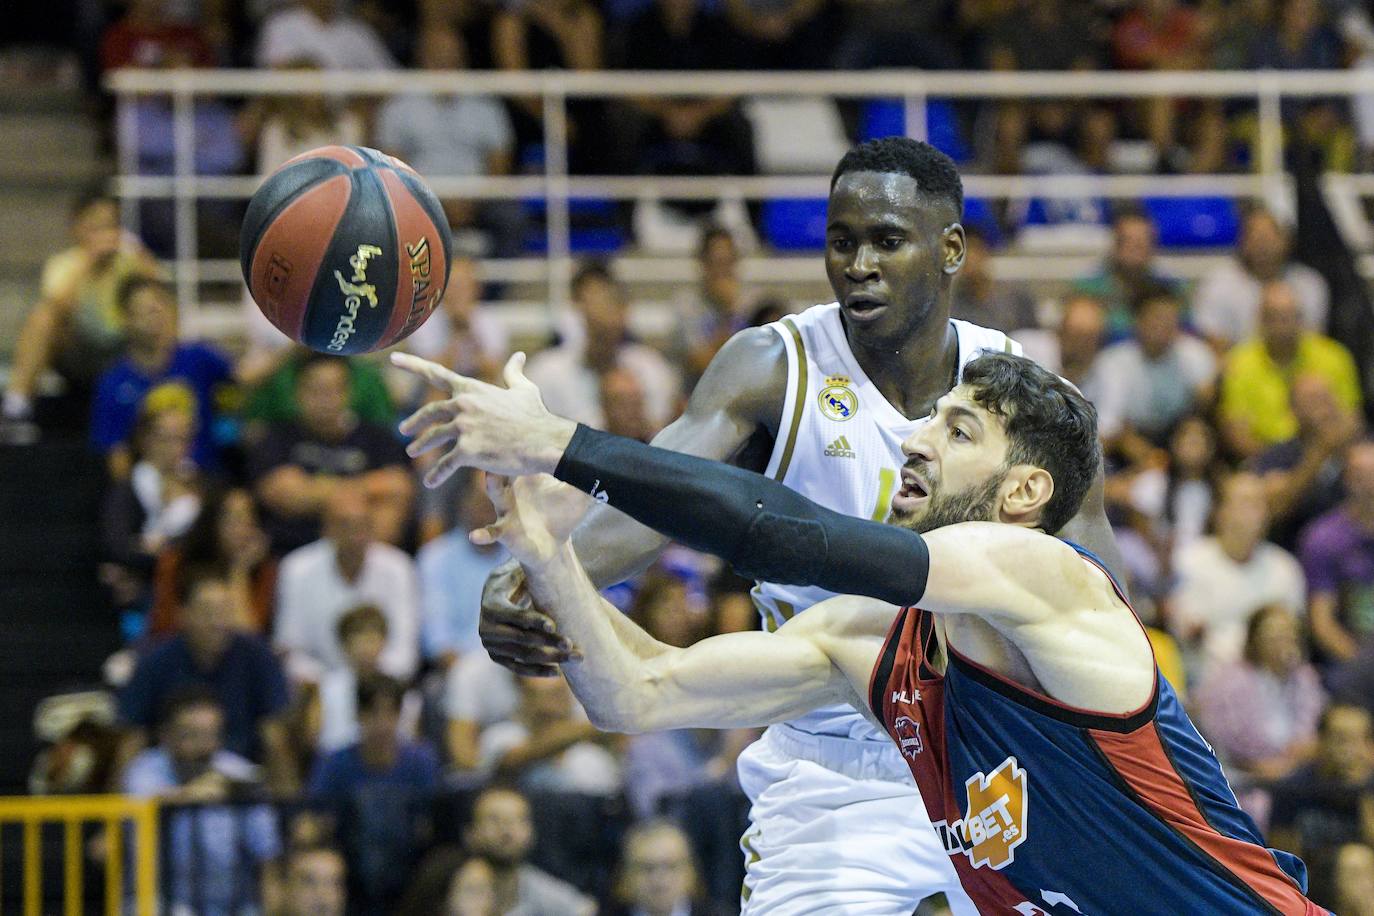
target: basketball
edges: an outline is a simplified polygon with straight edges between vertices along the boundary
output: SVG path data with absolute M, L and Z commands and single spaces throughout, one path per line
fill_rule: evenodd
M 272 324 L 289 337 L 317 351 L 342 355 L 367 353 L 393 345 L 408 336 L 426 320 L 444 296 L 451 255 L 451 234 L 440 202 L 415 171 L 401 161 L 373 149 L 355 146 L 326 146 L 298 155 L 265 179 L 249 203 L 240 234 L 240 265 L 252 298 Z

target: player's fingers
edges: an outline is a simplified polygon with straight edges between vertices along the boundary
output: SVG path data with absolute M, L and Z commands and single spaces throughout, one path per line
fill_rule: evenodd
M 537 392 L 537 386 L 524 375 L 523 370 L 527 360 L 526 354 L 522 351 L 516 351 L 508 360 L 503 370 L 503 379 L 508 389 L 527 388 L 534 388 Z
M 475 529 L 469 532 L 468 537 L 471 544 L 478 546 L 490 546 L 496 543 L 499 539 L 500 533 L 496 524 L 484 527 Z
M 441 485 L 458 470 L 464 466 L 464 457 L 457 445 L 441 457 L 425 475 L 423 483 L 426 487 L 432 489 Z
M 523 677 L 551 678 L 559 676 L 561 672 L 557 665 L 543 665 L 525 664 L 513 659 L 493 655 L 492 658 L 504 667 L 516 674 Z
M 423 379 L 441 390 L 447 390 L 454 394 L 467 387 L 468 379 L 434 362 L 406 353 L 397 352 L 390 355 L 392 364 Z
M 484 483 L 488 497 L 497 511 L 499 516 L 504 517 L 510 510 L 512 503 L 511 479 L 503 475 L 491 473 L 484 473 Z
M 431 402 L 421 407 L 404 420 L 399 426 L 400 433 L 409 436 L 430 425 L 446 422 L 454 418 L 460 410 L 450 399 Z
M 406 446 L 406 453 L 411 457 L 417 457 L 445 444 L 457 440 L 456 430 L 448 423 L 435 423 L 428 426 L 422 434 Z

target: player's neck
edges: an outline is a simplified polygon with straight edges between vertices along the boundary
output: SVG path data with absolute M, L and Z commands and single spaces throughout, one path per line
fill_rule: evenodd
M 958 371 L 958 336 L 946 315 L 943 319 L 935 316 L 904 342 L 896 346 L 889 342 L 866 342 L 855 339 L 855 335 L 848 335 L 851 350 L 860 366 L 889 403 L 909 419 L 926 416 L 936 401 L 953 387 Z

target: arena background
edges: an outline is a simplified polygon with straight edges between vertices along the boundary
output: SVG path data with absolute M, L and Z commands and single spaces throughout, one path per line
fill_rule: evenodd
M 492 560 L 464 547 L 461 535 L 484 511 L 466 483 L 423 494 L 385 441 L 365 449 L 372 538 L 396 544 L 377 590 L 288 589 L 284 554 L 319 535 L 320 493 L 295 526 L 281 522 L 264 449 L 297 414 L 294 380 L 301 359 L 244 298 L 237 257 L 238 218 L 261 176 L 298 151 L 333 142 L 372 145 L 411 161 L 445 200 L 457 242 L 450 308 L 406 346 L 466 372 L 490 375 L 511 349 L 549 350 L 530 365 L 556 410 L 644 439 L 673 417 L 713 351 L 732 330 L 830 299 L 821 261 L 829 170 L 852 143 L 896 133 L 927 140 L 954 158 L 964 177 L 971 253 L 954 289 L 955 315 L 1007 331 L 1098 400 L 1109 459 L 1108 499 L 1137 600 L 1166 668 L 1270 841 L 1305 855 L 1316 900 L 1343 913 L 1374 912 L 1374 560 L 1374 450 L 1364 432 L 1373 385 L 1374 21 L 1360 0 L 512 0 L 307 0 L 67 0 L 7 8 L 0 38 L 0 361 L 7 375 L 0 448 L 0 791 L 0 906 L 35 912 L 113 912 L 141 879 L 192 912 L 292 912 L 282 877 L 292 847 L 332 841 L 344 849 L 353 912 L 437 912 L 461 863 L 472 799 L 491 780 L 517 784 L 534 801 L 531 861 L 614 911 L 643 901 L 619 849 L 628 825 L 657 813 L 679 820 L 691 844 L 699 893 L 725 913 L 737 910 L 744 808 L 730 761 L 751 735 L 594 736 L 555 687 L 517 689 L 480 662 L 474 597 Z M 282 697 L 246 681 L 233 711 L 254 710 L 242 751 L 264 767 L 187 802 L 185 788 L 130 779 L 128 734 L 161 735 L 148 692 L 125 685 L 181 626 L 177 568 L 236 551 L 246 554 L 232 625 L 284 669 Z M 389 628 L 381 668 L 404 679 L 417 763 L 398 817 L 378 818 L 366 779 L 343 790 L 318 774 L 322 750 L 349 742 L 352 710 L 336 708 L 343 662 L 328 622 L 314 644 L 300 630 L 372 602 Z M 746 588 L 701 556 L 676 551 L 611 597 L 667 641 L 753 625 Z M 120 279 L 146 268 L 170 281 L 184 353 L 159 337 L 156 303 L 142 342 L 121 343 Z M 356 359 L 347 382 L 355 413 L 386 431 L 424 396 L 376 360 Z M 149 461 L 163 416 L 191 411 L 197 444 L 182 443 L 172 490 Z M 103 374 L 109 359 L 172 359 L 184 384 L 147 389 Z M 47 358 L 29 387 L 12 355 L 54 315 Z M 125 231 L 86 265 L 99 234 L 72 235 L 106 207 Z M 79 796 L 133 789 L 161 804 L 29 801 L 20 795 Z M 101 354 L 72 349 L 71 324 L 91 320 L 105 337 Z M 160 857 L 118 817 L 161 820 Z M 270 761 L 253 727 L 278 722 Z M 240 838 L 229 846 L 190 840 L 199 829 Z M 1290 341 L 1299 364 L 1273 359 Z

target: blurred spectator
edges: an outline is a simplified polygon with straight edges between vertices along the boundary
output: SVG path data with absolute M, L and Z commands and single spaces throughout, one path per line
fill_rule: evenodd
M 229 586 L 221 570 L 204 566 L 184 570 L 182 598 L 185 608 L 180 632 L 141 659 L 119 697 L 120 719 L 135 731 L 130 740 L 131 748 L 144 744 L 168 698 L 185 685 L 203 685 L 214 694 L 224 715 L 223 744 L 230 752 L 267 765 L 271 784 L 278 793 L 288 793 L 296 786 L 295 765 L 282 715 L 288 704 L 287 684 L 280 665 L 264 640 L 232 629 L 233 609 Z
M 465 830 L 464 841 L 469 852 L 488 860 L 493 871 L 497 913 L 525 916 L 590 916 L 597 911 L 596 905 L 573 887 L 528 864 L 526 860 L 533 846 L 534 836 L 529 803 L 519 792 L 508 788 L 487 788 L 474 802 L 471 822 Z
M 482 292 L 476 260 L 470 256 L 455 252 L 450 268 L 449 280 L 440 307 L 403 342 L 402 347 L 407 351 L 436 362 L 466 376 L 495 380 L 509 351 L 509 337 L 505 326 L 496 318 L 491 309 L 480 307 Z M 403 373 L 405 394 L 397 399 L 407 405 L 417 403 L 430 390 L 408 373 Z
M 530 0 L 526 3 L 501 5 L 492 20 L 492 56 L 497 69 L 522 72 L 558 69 L 577 71 L 597 71 L 604 68 L 604 39 L 602 19 L 596 5 L 588 0 Z M 582 99 L 567 103 L 570 168 L 574 173 L 616 173 L 625 156 L 616 146 L 602 100 Z M 517 144 L 521 149 L 544 142 L 543 99 L 538 95 L 514 97 L 512 112 Z
M 274 809 L 266 805 L 232 807 L 215 803 L 249 800 L 262 794 L 255 765 L 223 747 L 222 734 L 225 717 L 216 694 L 204 688 L 187 687 L 170 696 L 160 725 L 161 745 L 142 752 L 128 764 L 121 790 L 132 797 L 157 798 L 168 804 L 192 803 L 192 809 L 170 812 L 162 821 L 162 868 L 163 903 L 170 913 L 203 916 L 236 916 L 255 912 L 258 866 L 277 856 L 281 848 Z
M 1113 218 L 1111 251 L 1098 271 L 1077 281 L 1076 291 L 1092 296 L 1102 302 L 1107 312 L 1107 341 L 1112 342 L 1130 336 L 1135 322 L 1134 307 L 1156 289 L 1165 288 L 1178 292 L 1180 288 L 1178 281 L 1164 274 L 1156 265 L 1157 241 L 1156 227 L 1150 217 L 1143 211 L 1126 209 Z
M 306 61 L 325 70 L 374 69 L 389 69 L 395 66 L 394 59 L 372 27 L 346 10 L 341 0 L 300 0 L 270 15 L 262 24 L 255 55 L 256 67 L 269 68 Z
M 951 317 L 998 329 L 1008 333 L 1024 328 L 1038 328 L 1035 303 L 1028 293 L 1017 285 L 996 281 L 992 275 L 991 254 L 986 238 L 978 229 L 966 229 L 965 259 L 954 283 L 951 302 Z
M 402 540 L 411 515 L 415 486 L 404 449 L 390 429 L 363 421 L 349 409 L 349 360 L 314 353 L 303 360 L 297 374 L 298 421 L 278 424 L 251 451 L 248 471 L 258 497 L 266 510 L 266 525 L 276 554 L 303 546 L 318 537 L 320 516 L 330 496 L 343 488 L 363 494 L 374 517 L 376 536 L 391 544 Z
M 1309 612 L 1314 640 L 1328 659 L 1349 661 L 1374 633 L 1374 440 L 1366 440 L 1350 446 L 1346 455 L 1344 481 L 1347 497 L 1341 506 L 1318 518 L 1303 532 L 1300 549 L 1310 595 Z
M 461 776 L 477 776 L 481 762 L 481 734 L 484 729 L 508 720 L 515 714 L 520 698 L 515 675 L 491 659 L 484 649 L 464 654 L 450 667 L 445 688 L 444 708 L 447 719 L 446 746 L 450 763 Z
M 360 145 L 366 140 L 366 127 L 359 112 L 346 106 L 341 99 L 321 94 L 302 94 L 283 97 L 259 97 L 242 110 L 239 120 L 239 129 L 243 135 L 256 143 L 256 165 L 258 174 L 266 176 L 299 154 L 327 145 Z M 273 69 L 294 72 L 305 72 L 325 69 L 323 64 L 305 58 L 276 65 Z
M 404 889 L 419 852 L 418 844 L 427 831 L 427 812 L 432 793 L 439 787 L 439 760 L 428 743 L 403 741 L 398 733 L 405 689 L 399 681 L 376 673 L 357 682 L 358 742 L 319 759 L 311 776 L 309 796 L 333 810 L 349 866 L 350 904 L 361 913 L 386 913 Z
M 1199 10 L 1178 0 L 1136 0 L 1118 20 L 1111 37 L 1117 67 L 1126 70 L 1197 70 L 1207 68 L 1208 27 Z M 1220 105 L 1210 102 L 1180 102 L 1173 97 L 1160 97 L 1143 100 L 1140 106 L 1147 136 L 1154 147 L 1162 170 L 1209 172 L 1218 170 L 1224 156 L 1225 126 Z M 1179 148 L 1178 124 L 1185 109 L 1189 115 L 1186 124 L 1192 134 L 1192 156 L 1184 156 Z
M 673 821 L 657 819 L 638 823 L 628 830 L 623 840 L 619 879 L 615 888 L 613 905 L 606 910 L 609 916 L 723 916 L 723 911 L 704 894 L 687 836 Z
M 1289 285 L 1298 301 L 1304 327 L 1317 332 L 1325 331 L 1330 292 L 1324 278 L 1310 267 L 1291 260 L 1291 236 L 1271 211 L 1257 208 L 1246 215 L 1235 258 L 1216 268 L 1201 280 L 1193 300 L 1193 317 L 1198 330 L 1221 349 L 1253 337 L 1258 329 L 1261 294 L 1264 285 L 1280 278 Z
M 1318 720 L 1326 699 L 1316 670 L 1308 663 L 1302 647 L 1298 621 L 1290 611 L 1272 604 L 1255 612 L 1248 621 L 1243 657 L 1239 662 L 1218 666 L 1197 690 L 1198 725 L 1231 775 L 1237 771 L 1257 780 L 1282 779 L 1311 757 L 1315 745 Z
M 1180 330 L 1181 302 L 1169 289 L 1148 293 L 1136 307 L 1136 337 L 1106 348 L 1097 358 L 1096 373 L 1099 434 L 1110 450 L 1120 452 L 1133 462 L 1141 461 L 1151 448 L 1163 445 L 1176 422 L 1186 415 L 1207 407 L 1212 398 L 1217 368 L 1216 360 L 1208 345 Z
M 27 315 L 16 339 L 0 417 L 4 422 L 0 438 L 19 444 L 33 440 L 37 433 L 32 423 L 33 400 L 40 377 L 52 368 L 76 389 L 78 399 L 91 389 L 96 378 L 118 355 L 124 328 L 117 294 L 124 281 L 134 275 L 158 276 L 161 271 L 141 241 L 120 229 L 118 201 L 101 187 L 80 197 L 72 208 L 70 227 L 74 246 L 50 256 L 44 263 L 38 304 Z
M 1331 906 L 1331 912 L 1339 913 L 1343 916 L 1374 916 L 1374 849 L 1365 843 L 1346 843 L 1337 848 L 1332 859 L 1331 889 L 1328 896 L 1319 896 L 1314 888 L 1313 899 L 1320 899 Z
M 496 906 L 495 870 L 486 859 L 475 856 L 467 859 L 454 870 L 448 888 L 445 916 L 499 916 Z
M 339 644 L 346 659 L 346 666 L 326 672 L 320 680 L 318 695 L 317 739 L 314 743 L 322 753 L 330 753 L 354 743 L 359 739 L 359 720 L 357 704 L 358 683 L 381 673 L 378 663 L 388 638 L 388 621 L 381 610 L 372 605 L 362 605 L 349 611 L 339 618 L 336 629 Z M 407 738 L 415 738 L 420 715 L 420 696 L 415 690 L 407 690 L 402 701 L 399 723 L 400 733 Z
M 437 95 L 426 92 L 391 96 L 380 108 L 375 141 L 380 148 L 408 163 L 426 178 L 506 175 L 512 172 L 514 160 L 514 133 L 507 111 L 498 97 L 471 94 Z M 445 212 L 454 228 L 478 224 L 490 233 L 494 257 L 515 257 L 523 251 L 524 217 L 520 201 L 510 200 L 479 202 L 449 198 L 444 200 Z M 416 64 L 423 70 L 454 71 L 468 69 L 467 50 L 460 35 L 450 26 L 425 26 L 417 38 Z
M 270 912 L 270 916 L 344 916 L 347 902 L 346 883 L 346 866 L 343 856 L 330 846 L 306 845 L 291 849 L 286 856 L 283 906 L 279 912 Z
M 648 420 L 643 389 L 635 375 L 626 369 L 615 367 L 602 373 L 599 380 L 601 409 L 606 419 L 606 431 L 647 443 L 652 439 L 658 428 Z
M 102 569 L 102 577 L 110 587 L 117 606 L 123 607 L 145 600 L 159 551 L 184 533 L 198 520 L 206 483 L 189 456 L 196 425 L 193 403 L 184 389 L 172 388 L 151 393 L 142 406 L 135 434 L 134 466 L 125 478 L 114 483 L 107 493 L 101 519 L 105 557 L 111 566 Z
M 1106 313 L 1101 301 L 1095 297 L 1084 293 L 1071 293 L 1063 303 L 1062 316 L 1055 331 L 1027 327 L 1012 334 L 1022 344 L 1025 355 L 1074 383 L 1092 402 L 1098 398 L 1099 388 L 1095 370 L 1106 334 Z
M 131 463 L 128 441 L 137 420 L 143 400 L 153 389 L 172 384 L 182 387 L 192 397 L 196 411 L 195 436 L 192 457 L 201 468 L 215 470 L 219 465 L 216 437 L 220 404 L 234 377 L 229 359 L 215 346 L 199 342 L 178 342 L 178 306 L 173 288 L 165 282 L 149 277 L 131 277 L 120 288 L 116 302 L 125 323 L 125 340 L 122 357 L 99 377 L 93 402 L 91 435 L 94 446 L 108 457 L 111 474 L 118 479 L 128 474 Z
M 232 626 L 236 629 L 262 636 L 269 635 L 274 615 L 277 565 L 268 552 L 268 540 L 259 523 L 257 509 L 249 492 L 241 487 L 209 492 L 195 522 L 180 539 L 159 552 L 154 575 L 154 599 L 149 621 L 149 632 L 156 637 L 169 635 L 180 627 L 182 610 L 177 599 L 177 583 L 183 569 L 202 564 L 212 564 L 226 570 L 234 609 Z
M 1000 71 L 1091 70 L 1101 68 L 1103 52 L 1091 4 L 1072 0 L 1012 0 L 1012 2 L 995 4 L 1006 12 L 988 26 L 982 38 L 986 67 Z
M 481 734 L 479 748 L 481 765 L 498 779 L 515 782 L 525 791 L 546 790 L 590 795 L 613 796 L 621 789 L 620 763 L 605 745 L 617 743 L 618 737 L 600 732 L 588 721 L 563 677 L 522 677 L 518 679 L 519 703 L 512 719 L 488 727 Z
M 301 405 L 298 395 L 300 374 L 317 360 L 314 353 L 302 347 L 290 346 L 280 332 L 269 326 L 273 339 L 270 346 L 262 347 L 263 341 L 254 342 L 258 348 L 240 361 L 239 374 L 245 385 L 256 384 L 243 409 L 243 416 L 255 425 L 296 421 L 301 418 Z M 376 362 L 365 358 L 354 357 L 340 362 L 348 370 L 348 407 L 362 422 L 389 427 L 396 420 L 396 412 L 382 374 Z M 266 322 L 257 306 L 250 304 L 251 311 Z
M 1301 568 L 1292 555 L 1264 540 L 1268 521 L 1262 481 L 1253 474 L 1238 472 L 1227 479 L 1220 488 L 1211 534 L 1178 551 L 1175 558 L 1176 585 L 1170 598 L 1172 627 L 1186 648 L 1197 647 L 1203 651 L 1205 669 L 1240 661 L 1244 647 L 1247 621 L 1261 608 L 1274 605 L 1300 616 L 1304 611 L 1304 585 Z
M 1258 337 L 1236 345 L 1227 355 L 1222 375 L 1219 408 L 1224 436 L 1233 453 L 1246 458 L 1255 456 L 1267 447 L 1292 439 L 1298 432 L 1298 421 L 1291 408 L 1291 380 L 1310 373 L 1325 379 L 1343 410 L 1359 410 L 1361 399 L 1357 369 L 1350 353 L 1336 340 L 1303 328 L 1299 304 L 1292 287 L 1280 279 L 1263 286 Z
M 745 323 L 746 327 L 759 327 L 779 320 L 792 312 L 792 309 L 786 301 L 777 297 L 765 296 L 755 304 Z
M 289 652 L 291 673 L 296 680 L 316 681 L 325 673 L 343 668 L 347 661 L 335 635 L 339 619 L 351 609 L 366 604 L 376 605 L 386 616 L 389 636 L 379 662 L 381 670 L 396 677 L 411 678 L 419 664 L 419 593 L 414 560 L 400 549 L 376 540 L 364 494 L 354 487 L 339 487 L 330 494 L 325 510 L 324 537 L 285 556 L 280 565 L 274 642 Z
M 123 15 L 106 29 L 100 43 L 100 63 L 102 69 L 108 71 L 126 67 L 155 68 L 166 66 L 173 62 L 188 66 L 209 67 L 215 64 L 215 56 L 202 30 L 194 25 L 169 21 L 167 14 L 167 0 L 130 0 Z
M 832 59 L 833 66 L 840 70 L 856 70 L 898 68 L 916 68 L 926 70 L 955 69 L 959 63 L 957 49 L 949 34 L 949 7 L 944 3 L 925 0 L 913 3 L 908 0 L 842 0 L 838 7 L 844 23 L 836 37 L 837 43 Z
M 627 100 L 636 117 L 617 117 L 617 121 L 628 128 L 623 136 L 637 171 L 658 175 L 686 175 L 753 174 L 756 170 L 753 129 L 736 97 L 720 96 L 645 96 Z M 750 18 L 750 0 L 727 0 L 715 7 L 703 0 L 656 0 L 626 24 L 615 66 L 636 71 L 690 71 L 731 69 L 742 59 L 754 67 L 767 66 L 759 56 L 760 47 L 754 39 L 732 31 L 726 19 Z M 713 209 L 714 201 L 666 201 L 676 210 L 694 217 Z M 820 6 L 816 0 L 784 0 L 776 6 Z M 803 66 L 821 66 L 819 56 Z
M 712 224 L 703 229 L 697 253 L 700 280 L 697 286 L 684 289 L 674 300 L 675 323 L 669 356 L 676 365 L 683 367 L 688 385 L 695 384 L 715 354 L 731 335 L 744 327 L 747 319 L 749 296 L 739 275 L 739 249 L 734 237 L 728 229 Z
M 644 392 L 648 416 L 656 431 L 672 418 L 682 386 L 678 374 L 656 350 L 630 339 L 628 321 L 629 305 L 624 288 L 612 278 L 605 265 L 594 263 L 582 266 L 573 282 L 573 304 L 580 322 L 570 339 L 531 357 L 525 374 L 541 388 L 549 411 L 603 430 L 607 420 L 600 406 L 599 375 L 612 367 L 624 368 L 636 376 Z
M 1250 69 L 1297 70 L 1334 70 L 1345 66 L 1346 52 L 1337 33 L 1328 26 L 1320 0 L 1285 0 L 1277 5 L 1277 15 L 1262 32 L 1252 49 L 1248 65 Z M 1281 115 L 1291 136 L 1325 152 L 1325 167 L 1338 171 L 1349 171 L 1355 164 L 1356 139 L 1349 125 L 1349 106 L 1345 98 L 1287 97 L 1281 103 Z
M 822 0 L 723 0 L 724 9 L 732 26 L 745 42 L 745 53 L 750 67 L 765 69 L 800 70 L 825 68 L 833 38 L 826 13 L 828 5 Z
M 1271 788 L 1272 804 L 1269 839 L 1274 846 L 1305 856 L 1350 842 L 1374 840 L 1374 739 L 1371 735 L 1370 714 L 1362 708 L 1333 703 L 1320 715 L 1316 758 Z
M 1341 480 L 1346 449 L 1361 433 L 1359 413 L 1339 405 L 1327 380 L 1313 373 L 1294 377 L 1291 388 L 1291 407 L 1298 426 L 1296 437 L 1266 448 L 1250 462 L 1251 469 L 1260 474 L 1265 482 L 1271 516 L 1274 520 L 1272 540 L 1286 549 L 1296 550 L 1300 530 L 1317 517 L 1335 508 L 1345 496 Z
M 480 474 L 461 472 L 460 523 L 446 533 L 425 544 L 418 553 L 417 562 L 423 612 L 421 638 L 424 656 L 447 670 L 459 658 L 473 652 L 481 652 L 478 625 L 482 589 L 488 574 L 508 556 L 500 544 L 480 547 L 470 543 L 467 536 L 470 531 L 494 522 L 495 514 L 485 494 Z

